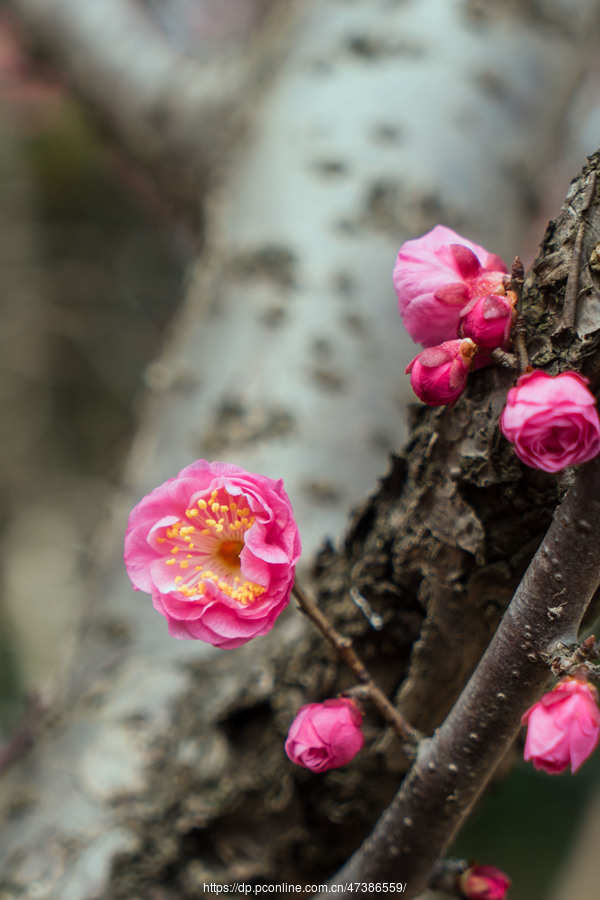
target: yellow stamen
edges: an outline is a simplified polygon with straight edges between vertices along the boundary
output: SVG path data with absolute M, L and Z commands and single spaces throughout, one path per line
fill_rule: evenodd
M 243 505 L 246 499 L 242 494 L 237 501 L 232 499 L 224 488 L 214 489 L 206 499 L 196 500 L 194 508 L 186 509 L 184 518 L 165 529 L 161 542 L 172 540 L 171 558 L 164 561 L 168 566 L 177 565 L 182 570 L 190 568 L 191 576 L 176 576 L 177 591 L 185 597 L 199 598 L 204 595 L 206 586 L 210 580 L 219 591 L 245 607 L 254 602 L 265 593 L 265 588 L 245 579 L 241 571 L 240 555 L 243 548 L 245 532 L 255 524 L 255 517 L 248 506 Z M 216 571 L 211 571 L 208 567 L 212 562 Z M 197 525 L 191 524 L 192 519 L 197 520 Z

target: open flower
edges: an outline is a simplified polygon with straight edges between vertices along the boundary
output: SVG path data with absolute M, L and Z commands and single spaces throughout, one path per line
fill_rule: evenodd
M 438 346 L 425 349 L 406 367 L 405 374 L 410 374 L 412 388 L 419 399 L 431 406 L 441 406 L 455 402 L 466 387 L 467 377 L 478 349 L 471 339 L 466 338 L 447 341 Z
M 348 698 L 339 698 L 306 705 L 299 710 L 290 728 L 284 750 L 292 762 L 310 769 L 314 772 L 320 772 L 346 765 L 364 746 L 364 737 L 361 729 L 362 717 L 354 702 Z
M 290 502 L 281 481 L 250 473 L 235 465 L 198 460 L 144 497 L 131 513 L 125 540 L 125 565 L 134 587 L 151 594 L 154 607 L 167 619 L 170 634 L 177 638 L 198 639 L 225 649 L 235 648 L 270 630 L 275 620 L 288 603 L 294 580 L 294 568 L 300 554 L 300 541 Z
M 551 774 L 560 774 L 570 765 L 572 773 L 576 772 L 598 745 L 600 732 L 600 711 L 597 704 L 598 696 L 596 688 L 588 682 L 574 678 L 566 678 L 559 682 L 552 691 L 546 694 L 523 715 L 522 722 L 528 726 L 524 755 L 525 760 L 531 760 L 535 768 Z
M 400 247 L 393 274 L 393 280 L 404 325 L 412 339 L 427 348 L 456 338 L 461 309 L 471 301 L 492 294 L 505 294 L 504 284 L 507 268 L 499 257 L 444 226 L 438 225 L 420 238 L 407 241 Z
M 595 457 L 600 451 L 600 419 L 595 399 L 587 387 L 588 379 L 575 372 L 565 372 L 553 377 L 539 369 L 520 376 L 515 387 L 508 392 L 506 405 L 500 419 L 500 427 L 506 438 L 513 444 L 516 455 L 527 465 L 549 472 L 557 472 L 569 466 L 585 462 Z
M 506 874 L 496 867 L 488 865 L 471 865 L 460 875 L 459 884 L 463 896 L 469 900 L 504 900 L 511 885 L 511 881 Z

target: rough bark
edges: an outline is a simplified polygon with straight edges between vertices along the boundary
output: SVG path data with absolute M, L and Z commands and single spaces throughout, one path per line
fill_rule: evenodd
M 229 655 L 169 640 L 144 598 L 132 596 L 121 568 L 115 535 L 122 530 L 125 509 L 139 494 L 199 455 L 221 456 L 287 479 L 309 550 L 339 529 L 347 504 L 365 492 L 386 453 L 364 438 L 387 429 L 386 446 L 397 442 L 397 353 L 391 323 L 395 314 L 387 276 L 397 243 L 444 213 L 480 239 L 490 207 L 498 218 L 498 245 L 518 220 L 504 176 L 495 177 L 519 143 L 519 159 L 526 158 L 532 146 L 517 127 L 522 111 L 510 90 L 497 109 L 499 132 L 470 126 L 443 103 L 435 126 L 446 135 L 447 168 L 426 166 L 433 133 L 422 126 L 422 99 L 400 113 L 388 98 L 408 95 L 407 80 L 422 77 L 431 99 L 440 80 L 460 71 L 455 84 L 463 112 L 488 109 L 471 90 L 471 68 L 480 64 L 512 79 L 527 79 L 529 51 L 546 72 L 528 83 L 540 96 L 564 83 L 548 46 L 573 47 L 555 26 L 508 17 L 497 26 L 479 22 L 491 44 L 473 38 L 459 5 L 429 4 L 440 20 L 416 39 L 417 21 L 403 5 L 320 3 L 308 6 L 299 19 L 293 53 L 257 115 L 256 128 L 214 206 L 207 259 L 195 274 L 189 304 L 165 357 L 148 375 L 155 392 L 128 470 L 129 487 L 119 507 L 93 596 L 94 605 L 66 697 L 47 722 L 39 746 L 1 786 L 0 806 L 9 822 L 1 848 L 3 900 L 20 896 L 35 881 L 38 898 L 200 897 L 203 882 L 269 878 L 297 883 L 323 880 L 357 846 L 397 787 L 402 760 L 392 759 L 375 717 L 367 723 L 370 751 L 355 766 L 317 778 L 291 767 L 281 752 L 281 741 L 298 704 L 333 693 L 349 682 L 315 636 L 290 612 L 267 638 Z M 441 719 L 466 677 L 491 634 L 551 515 L 558 496 L 551 478 L 522 470 L 498 437 L 495 422 L 510 375 L 481 372 L 453 411 L 416 413 L 407 456 L 396 459 L 377 496 L 358 513 L 342 550 L 325 550 L 318 565 L 322 602 L 358 644 L 388 692 L 399 688 L 408 670 L 411 646 L 419 637 L 402 702 L 427 730 Z M 578 217 L 568 210 L 545 248 L 554 256 L 556 280 L 534 297 L 530 322 L 548 335 L 566 274 L 562 270 Z M 422 672 L 438 647 L 447 674 L 439 674 L 430 714 L 418 716 L 415 697 L 428 695 Z M 384 630 L 374 633 L 348 598 L 349 587 L 359 589 L 385 619 Z M 576 366 L 583 360 L 583 344 L 564 338 L 563 359 Z M 409 125 L 417 135 L 406 158 L 395 141 Z M 416 62 L 431 55 L 439 66 L 434 85 Z M 448 41 L 450 24 L 462 38 L 460 67 Z M 390 25 L 411 35 L 408 47 L 389 43 Z M 548 135 L 551 122 L 540 101 L 535 126 Z M 474 168 L 470 148 L 475 142 L 490 168 Z M 507 65 L 505 35 L 514 33 L 514 68 Z M 270 198 L 259 217 L 257 195 Z M 299 134 L 325 137 L 301 144 Z M 329 187 L 336 198 L 320 203 Z

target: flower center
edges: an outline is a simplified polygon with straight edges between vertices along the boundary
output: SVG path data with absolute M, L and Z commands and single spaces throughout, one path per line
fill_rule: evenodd
M 222 488 L 198 500 L 196 505 L 186 510 L 186 521 L 181 520 L 166 528 L 157 541 L 168 546 L 164 564 L 178 572 L 174 579 L 177 592 L 189 598 L 199 599 L 204 596 L 207 582 L 213 582 L 222 593 L 245 606 L 254 601 L 265 592 L 265 588 L 245 579 L 241 570 L 240 554 L 244 546 L 244 537 L 255 522 L 244 495 L 240 495 L 235 499 Z
M 230 540 L 228 541 L 222 541 L 217 552 L 218 555 L 225 564 L 237 570 L 240 568 L 240 554 L 244 545 L 244 541 L 236 541 Z

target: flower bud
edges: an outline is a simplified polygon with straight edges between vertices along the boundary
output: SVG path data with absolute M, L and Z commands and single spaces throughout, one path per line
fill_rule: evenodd
M 290 728 L 285 745 L 285 751 L 290 760 L 315 772 L 320 772 L 346 765 L 360 750 L 364 744 L 364 737 L 361 729 L 362 716 L 354 702 L 348 698 L 341 698 L 305 705 L 299 710 Z
M 596 688 L 587 681 L 576 678 L 565 678 L 556 685 L 553 690 L 546 694 L 523 715 L 522 722 L 528 726 L 524 755 L 526 761 L 531 760 L 535 768 L 551 774 L 560 774 L 570 765 L 572 773 L 576 772 L 598 745 L 600 733 L 600 711 L 597 704 L 598 696 Z
M 439 406 L 454 403 L 465 388 L 468 373 L 471 368 L 477 348 L 471 339 L 467 338 L 444 342 L 438 346 L 425 349 L 406 367 L 405 374 L 410 374 L 412 387 L 417 397 L 430 406 Z
M 557 472 L 569 466 L 578 464 L 594 458 L 600 451 L 600 420 L 595 399 L 587 387 L 588 380 L 575 372 L 565 372 L 553 377 L 539 369 L 520 376 L 515 387 L 508 392 L 507 402 L 500 419 L 500 428 L 507 439 L 513 444 L 516 455 L 527 465 L 548 472 Z
M 459 335 L 471 338 L 482 351 L 500 348 L 505 350 L 509 348 L 511 327 L 516 316 L 515 305 L 518 297 L 510 290 L 506 295 L 492 294 L 472 300 L 468 305 L 461 310 L 459 321 Z
M 469 900 L 504 900 L 508 890 L 511 886 L 511 881 L 501 870 L 494 866 L 484 865 L 474 865 L 465 870 L 459 878 L 459 886 L 465 898 Z
M 405 242 L 400 249 L 394 269 L 393 278 L 401 315 L 406 329 L 414 341 L 426 347 L 431 347 L 456 338 L 461 309 L 471 301 L 488 295 L 506 293 L 503 285 L 507 270 L 502 260 L 482 247 L 462 237 L 451 229 L 438 225 L 422 237 Z

